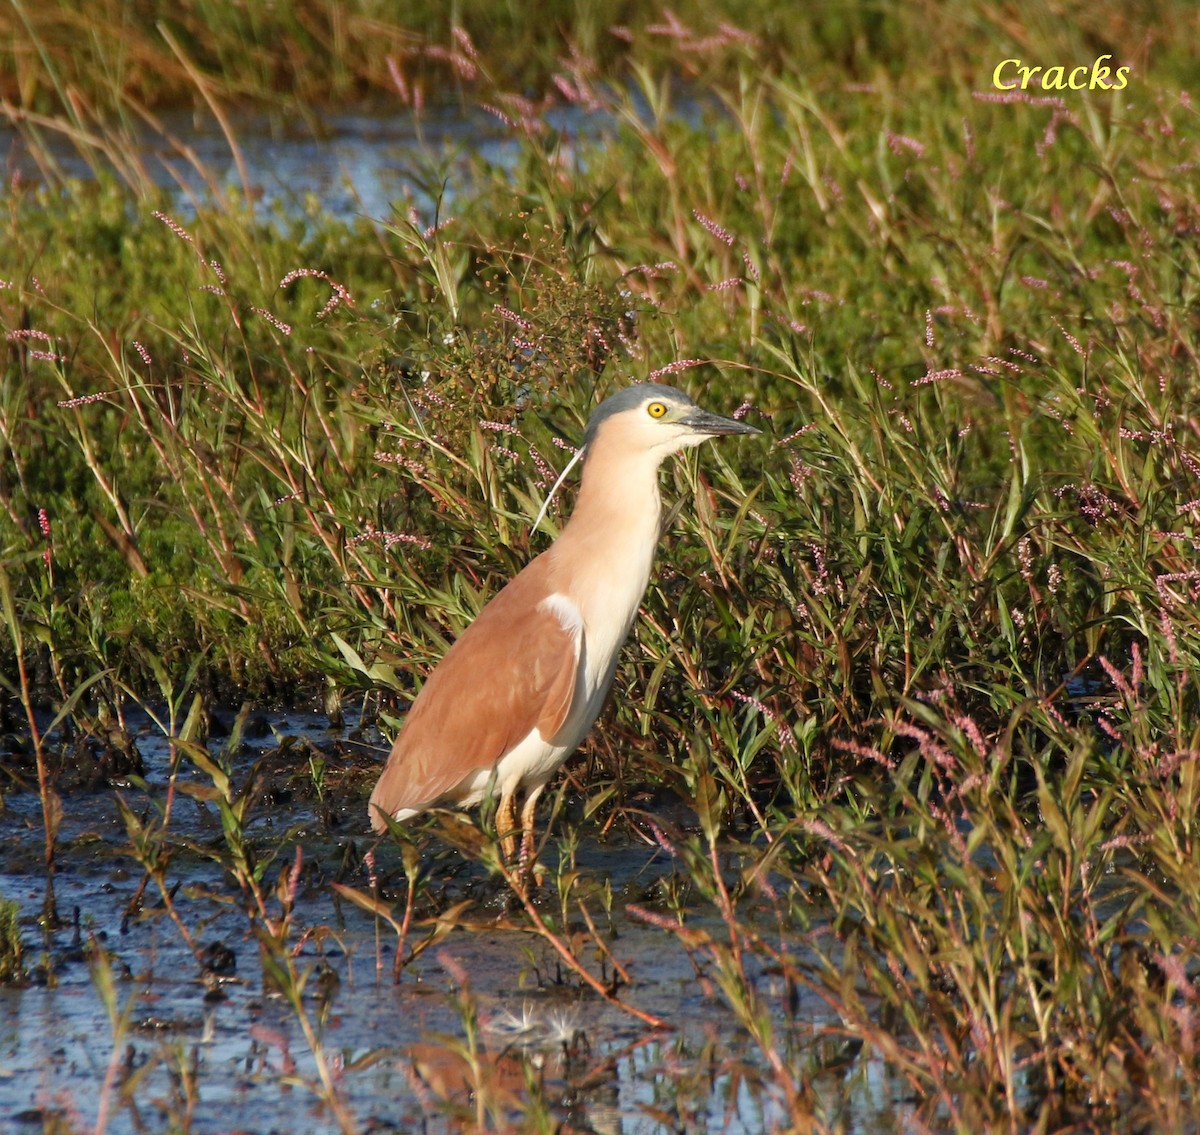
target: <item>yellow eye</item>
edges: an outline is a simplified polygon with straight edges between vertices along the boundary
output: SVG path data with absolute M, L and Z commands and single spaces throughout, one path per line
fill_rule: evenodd
M 661 402 L 656 401 L 650 403 L 647 407 L 647 411 L 652 418 L 661 419 L 667 412 L 667 406 Z

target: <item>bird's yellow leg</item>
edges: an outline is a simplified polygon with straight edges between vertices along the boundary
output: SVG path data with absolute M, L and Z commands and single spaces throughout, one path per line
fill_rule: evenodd
M 515 794 L 515 788 L 505 788 L 502 792 L 497 815 L 497 830 L 505 863 L 510 866 L 516 863 L 517 843 L 516 837 L 517 829 L 517 820 Z
M 526 797 L 521 814 L 521 826 L 522 834 L 519 864 L 522 871 L 528 873 L 532 866 L 535 852 L 535 832 L 534 828 L 536 807 L 537 801 L 544 786 L 539 786 L 530 790 Z

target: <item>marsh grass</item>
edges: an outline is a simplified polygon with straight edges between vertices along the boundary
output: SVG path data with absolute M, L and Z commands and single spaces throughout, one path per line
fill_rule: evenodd
M 131 850 L 171 911 L 176 772 L 224 823 L 217 857 L 317 1059 L 317 1092 L 346 1131 L 357 1121 L 345 1110 L 296 961 L 287 871 L 273 891 L 263 875 L 272 855 L 246 833 L 251 794 L 204 744 L 204 716 L 229 694 L 294 698 L 298 688 L 375 701 L 389 730 L 424 674 L 504 579 L 546 544 L 569 510 L 569 490 L 537 533 L 528 528 L 597 398 L 632 378 L 661 377 L 770 429 L 772 445 L 708 446 L 663 476 L 675 514 L 609 711 L 563 793 L 547 849 L 549 903 L 522 894 L 519 916 L 585 986 L 636 1009 L 610 929 L 626 912 L 574 867 L 574 847 L 594 834 L 654 841 L 676 870 L 635 904 L 745 1030 L 771 1107 L 795 1129 L 841 1130 L 850 1122 L 821 1085 L 864 1050 L 907 1085 L 913 1126 L 962 1130 L 1180 1129 L 1196 1122 L 1197 865 L 1200 440 L 1197 429 L 1197 122 L 1178 48 L 1197 17 L 1180 4 L 1170 40 L 1117 5 L 1092 5 L 1069 23 L 1031 13 L 1003 27 L 964 3 L 933 33 L 927 5 L 820 10 L 779 36 L 765 11 L 745 15 L 756 41 L 698 26 L 685 11 L 621 40 L 620 70 L 606 52 L 540 53 L 558 97 L 616 124 L 603 145 L 570 144 L 516 96 L 477 27 L 419 43 L 348 20 L 373 51 L 328 56 L 344 94 L 378 86 L 400 39 L 411 69 L 449 69 L 461 94 L 504 110 L 522 156 L 512 169 L 477 166 L 451 217 L 399 209 L 379 223 L 265 219 L 231 194 L 184 215 L 123 157 L 136 106 L 181 90 L 199 102 L 263 95 L 283 80 L 270 53 L 247 69 L 228 54 L 269 38 L 231 24 L 210 40 L 137 34 L 131 54 L 170 50 L 156 90 L 136 90 L 98 32 L 108 86 L 78 95 L 62 24 L 22 7 L 18 93 L 3 111 L 29 131 L 91 132 L 111 158 L 90 184 L 13 186 L 4 223 L 0 312 L 8 347 L 0 409 L 4 716 L 14 786 L 32 747 L 50 875 L 68 733 L 113 747 L 129 700 L 153 701 L 172 748 L 172 782 L 150 819 L 126 809 Z M 340 889 L 395 932 L 393 980 L 424 950 L 475 924 L 409 831 L 375 851 L 392 866 Z M 1073 62 L 1139 42 L 1129 91 L 1004 95 L 989 89 L 991 65 L 1010 54 Z M 462 983 L 463 1063 L 476 1087 L 464 1114 L 482 1127 L 512 1113 L 486 1095 L 468 983 Z M 488 822 L 440 817 L 425 832 L 499 872 Z M 296 6 L 284 43 L 327 43 Z M 813 1029 L 793 1009 L 811 995 L 840 1023 Z M 704 71 L 710 97 L 682 99 L 677 78 Z
M 4 900 L 0 905 L 0 983 L 8 983 L 21 980 L 25 974 L 25 967 L 24 963 L 25 949 L 20 926 L 20 905 L 14 901 Z

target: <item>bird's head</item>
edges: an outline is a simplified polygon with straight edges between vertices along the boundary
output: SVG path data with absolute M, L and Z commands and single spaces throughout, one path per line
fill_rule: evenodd
M 607 474 L 621 468 L 644 467 L 643 459 L 656 468 L 666 457 L 715 436 L 734 434 L 757 434 L 761 431 L 744 423 L 703 410 L 681 391 L 659 384 L 645 383 L 631 386 L 609 397 L 594 410 L 589 419 L 583 445 L 562 472 L 542 504 L 532 528 L 539 526 L 555 494 L 579 458 L 588 459 L 585 468 L 596 468 L 591 461 L 598 460 Z
M 661 459 L 715 436 L 735 434 L 759 434 L 759 430 L 744 423 L 703 410 L 685 394 L 675 388 L 659 384 L 645 383 L 631 386 L 607 398 L 589 417 L 585 438 L 585 449 L 589 449 L 602 439 L 605 446 L 615 444 L 626 450 L 643 452 Z

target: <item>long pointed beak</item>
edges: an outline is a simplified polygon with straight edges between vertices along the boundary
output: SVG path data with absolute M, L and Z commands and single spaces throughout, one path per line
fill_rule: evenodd
M 759 429 L 742 422 L 697 408 L 678 420 L 683 425 L 698 432 L 714 436 L 742 434 L 753 435 L 761 433 Z

